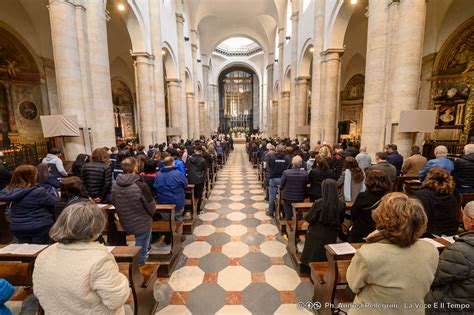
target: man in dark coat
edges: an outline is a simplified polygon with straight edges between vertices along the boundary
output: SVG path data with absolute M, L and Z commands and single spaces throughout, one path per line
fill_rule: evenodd
M 429 293 L 426 298 L 426 303 L 437 303 L 437 309 L 428 310 L 427 314 L 449 314 L 453 313 L 460 314 L 466 314 L 471 313 L 474 308 L 474 273 L 471 271 L 474 270 L 474 202 L 470 201 L 463 209 L 463 220 L 464 226 L 467 232 L 461 234 L 456 238 L 454 243 L 445 248 L 441 254 L 437 271 Z M 453 309 L 449 307 L 449 303 L 459 305 L 464 305 L 464 313 L 459 309 Z
M 388 155 L 387 159 L 388 163 L 392 164 L 396 169 L 396 176 L 400 176 L 404 158 L 403 157 L 403 156 L 398 153 L 396 144 L 388 144 L 386 147 L 386 151 Z
M 127 158 L 122 161 L 121 165 L 123 173 L 119 175 L 116 182 L 112 188 L 112 202 L 119 217 L 120 222 L 124 230 L 128 234 L 135 234 L 135 245 L 142 247 L 139 255 L 138 264 L 144 264 L 149 250 L 152 231 L 152 218 L 156 210 L 156 204 L 149 187 L 141 178 L 138 174 L 138 161 L 134 158 Z
M 303 202 L 307 195 L 308 174 L 306 170 L 302 167 L 303 161 L 300 156 L 295 156 L 292 160 L 292 168 L 284 171 L 282 175 L 281 181 L 282 197 L 284 204 L 285 220 L 291 220 L 293 216 L 291 204 L 293 202 Z
M 349 141 L 347 144 L 347 148 L 345 149 L 344 154 L 345 157 L 350 156 L 354 157 L 355 158 L 358 154 L 359 153 L 357 149 L 353 146 L 353 142 Z
M 458 195 L 464 193 L 470 193 L 474 192 L 474 144 L 467 144 L 464 148 L 464 156 L 454 161 L 454 169 L 452 173 L 456 183 L 455 194 Z
M 194 154 L 188 158 L 186 162 L 186 166 L 188 177 L 188 182 L 195 185 L 194 190 L 195 197 L 198 201 L 197 208 L 197 212 L 201 212 L 202 198 L 206 178 L 207 168 L 208 168 L 206 159 L 202 156 L 203 152 L 203 148 L 201 146 L 197 146 L 194 150 Z
M 4 189 L 8 184 L 9 183 L 11 178 L 11 174 L 6 165 L 2 164 L 1 166 L 0 164 L 0 190 Z
M 276 153 L 270 155 L 268 159 L 268 164 L 267 164 L 269 179 L 269 210 L 265 213 L 269 216 L 273 217 L 276 209 L 275 202 L 276 197 L 279 185 L 280 185 L 282 176 L 284 171 L 289 168 L 290 162 L 290 157 L 286 153 L 286 148 L 282 144 L 278 144 L 276 148 Z
M 334 177 L 337 181 L 338 180 L 342 172 L 343 165 L 345 157 L 344 152 L 341 145 L 335 145 L 334 148 L 334 153 L 332 161 L 332 166 L 334 173 Z

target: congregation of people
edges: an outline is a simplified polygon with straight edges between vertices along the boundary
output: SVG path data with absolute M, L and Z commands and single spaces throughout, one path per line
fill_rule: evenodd
M 352 142 L 337 145 L 319 144 L 311 150 L 307 140 L 269 139 L 255 137 L 247 141 L 249 160 L 262 165 L 269 207 L 266 213 L 269 217 L 275 217 L 278 204 L 281 200 L 283 210 L 278 219 L 293 221 L 292 203 L 310 201 L 313 205 L 304 218 L 308 225 L 301 257 L 301 264 L 327 261 L 325 245 L 346 241 L 350 243 L 370 243 L 358 250 L 347 271 L 347 280 L 350 288 L 356 297 L 353 303 L 399 303 L 413 301 L 420 303 L 459 303 L 473 311 L 474 305 L 474 201 L 461 206 L 459 202 L 461 196 L 474 192 L 474 144 L 465 145 L 463 156 L 450 156 L 447 147 L 440 145 L 434 149 L 434 159 L 427 160 L 422 154 L 419 146 L 413 145 L 410 156 L 403 157 L 398 151 L 396 143 L 387 145 L 384 151 L 377 152 L 373 161 L 363 144 L 357 150 Z M 439 254 L 435 247 L 420 238 L 452 237 L 456 241 Z M 426 312 L 447 314 L 463 310 L 446 308 L 446 304 L 441 307 Z M 350 314 L 378 314 L 377 310 L 363 309 L 350 309 Z M 419 184 L 419 189 L 406 189 L 402 181 L 407 178 Z M 424 314 L 425 310 L 406 310 L 407 314 Z M 404 313 L 399 310 L 392 314 Z
M 39 165 L 20 165 L 11 173 L 2 165 L 0 200 L 6 204 L 6 211 L 10 217 L 9 229 L 16 243 L 39 244 L 53 244 L 41 252 L 36 259 L 33 277 L 34 294 L 47 314 L 56 314 L 60 309 L 69 314 L 85 313 L 96 314 L 122 314 L 124 304 L 130 297 L 129 281 L 119 272 L 115 259 L 101 243 L 105 243 L 102 233 L 108 220 L 101 206 L 109 204 L 113 206 L 120 225 L 126 234 L 134 236 L 136 246 L 141 247 L 138 259 L 138 265 L 145 265 L 153 241 L 165 247 L 172 242 L 172 233 L 165 233 L 152 240 L 152 222 L 159 220 L 169 220 L 166 214 L 156 214 L 156 204 L 171 204 L 175 206 L 175 221 L 178 227 L 183 224 L 183 220 L 191 216 L 191 211 L 185 211 L 185 190 L 189 184 L 194 184 L 194 196 L 197 201 L 197 213 L 201 212 L 206 179 L 212 165 L 223 159 L 233 148 L 233 138 L 220 134 L 206 141 L 205 139 L 150 145 L 147 152 L 142 144 L 121 144 L 117 147 L 94 149 L 91 155 L 79 154 L 68 172 L 62 159 L 62 151 L 53 147 Z M 70 268 L 74 263 L 84 261 L 75 268 Z

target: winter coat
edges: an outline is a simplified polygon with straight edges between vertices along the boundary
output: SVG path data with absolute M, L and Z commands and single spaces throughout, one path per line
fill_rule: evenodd
M 269 156 L 267 165 L 269 172 L 269 178 L 281 178 L 283 174 L 283 172 L 289 168 L 290 162 L 290 158 L 289 156 L 285 154 L 280 152 L 277 152 Z
M 176 169 L 178 169 L 185 177 L 186 175 L 186 168 L 182 160 L 175 158 L 175 161 L 174 161 Z
M 372 159 L 370 155 L 366 152 L 362 152 L 358 154 L 357 155 L 355 158 L 358 163 L 359 167 L 364 171 L 372 165 Z
M 462 157 L 458 159 L 454 160 L 454 169 L 452 174 L 456 182 L 457 187 L 461 186 L 474 187 L 474 153 Z
M 358 154 L 358 152 L 356 148 L 352 147 L 348 147 L 344 152 L 344 156 L 346 157 L 350 156 L 355 158 Z
M 392 185 L 395 184 L 395 183 L 397 179 L 397 172 L 395 166 L 387 162 L 381 162 L 383 163 L 379 163 L 372 166 L 367 170 L 367 174 L 370 170 L 372 170 L 376 169 L 384 171 L 386 175 L 390 178 Z
M 81 170 L 81 179 L 82 179 L 85 191 L 91 198 L 100 198 L 103 200 L 110 194 L 112 185 L 112 169 L 102 162 L 89 162 L 84 165 Z
M 43 188 L 38 186 L 35 187 L 25 188 L 15 188 L 11 190 L 7 188 L 0 191 L 0 200 L 4 201 L 8 204 L 11 204 L 11 217 L 10 230 L 13 232 L 26 232 L 52 226 L 54 222 L 53 209 L 57 200 Z
M 308 194 L 311 199 L 316 200 L 320 198 L 321 198 L 321 186 L 322 182 L 326 179 L 333 179 L 334 177 L 334 173 L 332 169 L 322 170 L 318 168 L 313 168 L 309 173 L 309 181 L 310 185 Z
M 446 308 L 448 303 L 461 304 L 467 304 L 471 306 L 464 310 L 466 314 L 471 313 L 474 308 L 474 231 L 469 231 L 460 235 L 455 242 L 444 249 L 440 256 L 438 267 L 434 280 L 432 284 L 430 293 L 426 296 L 426 303 L 432 303 L 437 302 L 438 307 L 443 303 Z M 439 311 L 427 313 L 434 314 L 461 314 L 459 310 L 442 308 Z
M 51 166 L 53 166 L 53 170 L 58 172 L 58 174 L 53 174 L 54 176 L 59 177 L 64 176 L 68 176 L 68 174 L 64 168 L 64 166 L 62 160 L 56 155 L 52 154 L 47 154 L 47 155 L 42 161 L 43 164 L 47 164 Z
M 366 241 L 362 240 L 377 228 L 375 228 L 375 223 L 372 218 L 372 212 L 377 206 L 380 199 L 384 196 L 384 192 L 380 191 L 374 192 L 370 191 L 366 191 L 358 194 L 357 198 L 355 200 L 351 209 L 351 213 L 352 227 L 349 233 L 348 238 L 349 243 L 362 243 Z
M 124 304 L 130 294 L 129 282 L 125 276 L 121 274 L 113 255 L 101 244 L 94 242 L 78 242 L 71 244 L 65 244 L 57 243 L 47 248 L 38 255 L 33 273 L 33 290 L 46 314 L 77 314 L 90 315 L 94 314 L 111 315 L 125 314 Z
M 396 170 L 396 175 L 399 176 L 400 176 L 401 171 L 403 163 L 403 156 L 398 153 L 398 151 L 394 151 L 390 153 L 389 152 L 387 159 L 387 161 L 391 164 L 395 166 Z
M 168 167 L 164 167 L 156 174 L 154 186 L 156 194 L 156 199 L 157 203 L 164 204 L 176 204 L 176 210 L 184 209 L 185 199 L 185 190 L 188 185 L 188 181 L 184 175 L 180 171 L 175 168 Z
M 360 182 L 356 182 L 353 176 L 352 176 L 350 184 L 350 196 L 346 196 L 345 194 L 344 187 L 345 184 L 346 172 L 353 174 L 348 170 L 345 170 L 338 179 L 337 184 L 340 191 L 340 195 L 343 200 L 354 202 L 360 192 L 365 191 L 365 178 Z
M 424 181 L 424 179 L 427 173 L 430 169 L 435 167 L 439 167 L 449 172 L 450 173 L 452 172 L 454 168 L 454 164 L 452 160 L 446 157 L 441 157 L 439 158 L 433 159 L 428 161 L 425 165 L 423 169 L 419 172 L 420 180 L 420 181 Z
M 186 162 L 186 166 L 188 175 L 188 180 L 190 184 L 200 184 L 205 182 L 206 178 L 207 167 L 207 163 L 203 156 L 199 154 L 194 154 L 188 158 Z
M 420 154 L 415 154 L 405 159 L 405 160 L 402 167 L 402 171 L 405 177 L 406 176 L 419 176 L 419 172 L 423 169 L 427 162 L 426 158 Z
M 284 171 L 281 179 L 282 199 L 290 201 L 302 201 L 306 198 L 307 194 L 308 174 L 304 169 L 294 167 L 290 169 Z
M 0 166 L 0 190 L 4 189 L 9 183 L 11 179 L 11 174 L 9 170 L 5 166 L 1 165 Z
M 340 154 L 334 154 L 333 157 L 331 164 L 331 168 L 333 169 L 334 173 L 334 177 L 337 181 L 341 175 L 344 161 L 345 157 Z
M 70 198 L 66 199 L 61 199 L 63 198 L 58 199 L 55 205 L 54 210 L 55 218 L 57 219 L 64 209 L 70 205 L 81 202 L 88 202 L 86 201 L 92 202 L 89 198 L 88 196 L 71 196 Z
M 129 234 L 141 234 L 146 232 L 151 228 L 152 218 L 156 210 L 156 204 L 152 194 L 147 184 L 142 181 L 141 177 L 137 174 L 120 174 L 117 179 L 112 188 L 112 203 L 114 206 L 119 217 L 120 222 L 125 232 Z
M 350 289 L 357 295 L 352 303 L 362 305 L 362 307 L 351 308 L 347 314 L 351 315 L 358 314 L 362 315 L 371 314 L 398 315 L 405 314 L 410 315 L 414 314 L 425 315 L 425 308 L 415 308 L 414 303 L 423 304 L 424 298 L 429 291 L 432 282 L 437 268 L 439 254 L 435 246 L 423 240 L 418 240 L 409 247 L 403 248 L 384 240 L 378 242 L 363 245 L 353 257 L 346 273 L 347 281 Z M 374 304 L 397 304 L 401 307 L 383 309 L 368 306 L 364 307 L 365 303 Z M 413 308 L 403 308 L 404 303 L 413 305 Z
M 439 235 L 454 235 L 458 228 L 458 205 L 457 200 L 454 194 L 442 194 L 428 188 L 424 188 L 414 192 L 414 196 L 418 198 L 422 203 L 428 219 L 427 233 Z
M 141 177 L 143 182 L 147 184 L 153 196 L 155 196 L 154 183 L 156 175 L 156 173 L 150 174 L 140 173 L 140 177 Z

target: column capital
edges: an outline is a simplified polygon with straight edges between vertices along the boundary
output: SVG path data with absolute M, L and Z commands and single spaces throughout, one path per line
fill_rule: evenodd
M 277 31 L 277 33 L 284 32 L 285 28 L 283 26 L 282 28 L 278 28 Z
M 278 100 L 273 100 L 272 103 L 273 107 L 274 106 L 278 105 Z
M 273 70 L 274 68 L 274 64 L 272 64 L 274 63 L 270 64 L 266 66 L 266 70 Z
M 296 77 L 295 79 L 297 82 L 297 84 L 308 83 L 304 81 L 308 81 L 311 77 L 312 76 L 298 76 L 300 77 Z
M 204 69 L 208 71 L 210 71 L 210 66 L 208 65 L 203 64 L 202 66 L 203 68 Z
M 320 55 L 324 58 L 322 61 L 323 62 L 336 59 L 339 60 L 342 56 L 344 52 L 344 49 L 342 48 L 331 48 L 324 51 L 322 51 Z
M 193 50 L 197 50 L 198 48 L 197 44 L 193 43 L 192 42 L 191 47 Z
M 184 23 L 185 20 L 183 14 L 179 13 L 174 14 L 176 15 L 176 21 L 179 23 Z
M 290 19 L 295 22 L 298 21 L 299 17 L 299 11 L 294 11 L 296 12 L 293 12 Z
M 204 101 L 199 101 L 198 103 L 201 105 L 205 105 L 206 102 Z
M 217 87 L 217 85 L 215 84 L 208 84 L 213 87 Z
M 284 47 L 285 42 L 284 44 L 284 42 L 280 42 L 278 45 L 278 47 L 279 49 Z
M 189 97 L 194 97 L 195 93 L 194 95 L 194 92 L 186 92 L 186 96 Z
M 166 82 L 169 84 L 171 84 L 180 85 L 181 81 L 181 80 L 174 78 L 166 78 Z
M 281 93 L 281 97 L 290 97 L 290 91 L 284 91 L 282 92 Z
M 155 58 L 155 56 L 147 52 L 136 52 L 130 51 L 131 56 L 136 60 L 138 59 L 142 59 L 149 60 L 150 63 L 153 63 L 153 61 Z

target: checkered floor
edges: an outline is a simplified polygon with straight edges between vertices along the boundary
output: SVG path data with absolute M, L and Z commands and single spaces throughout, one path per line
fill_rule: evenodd
M 248 161 L 244 145 L 235 145 L 235 151 L 231 153 L 229 161 L 218 175 L 218 180 L 205 207 L 206 211 L 201 216 L 193 235 L 187 236 L 184 251 L 175 271 L 170 278 L 159 279 L 155 289 L 155 297 L 160 303 L 157 314 L 291 314 L 310 313 L 295 308 L 298 301 L 312 301 L 313 287 L 309 278 L 299 278 L 286 251 L 286 242 L 279 234 L 276 227 L 265 214 L 268 204 L 264 199 L 264 192 L 257 177 L 257 172 Z

